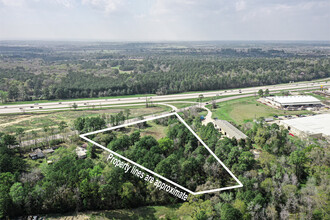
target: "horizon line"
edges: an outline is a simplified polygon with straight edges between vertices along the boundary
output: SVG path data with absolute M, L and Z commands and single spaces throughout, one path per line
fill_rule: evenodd
M 132 40 L 106 39 L 53 39 L 39 39 L 35 38 L 37 39 L 0 39 L 0 42 L 34 42 L 38 41 L 45 42 L 107 42 L 112 43 L 110 42 L 131 43 L 131 42 L 138 43 L 147 43 L 145 42 L 152 43 L 165 43 L 186 42 L 326 42 L 330 43 L 330 39 L 328 40 L 227 40 L 175 40 Z

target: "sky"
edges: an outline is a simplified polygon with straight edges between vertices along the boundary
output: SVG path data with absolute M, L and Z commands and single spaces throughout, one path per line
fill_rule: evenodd
M 0 0 L 0 40 L 84 40 L 107 41 L 197 41 L 220 40 L 293 40 L 330 41 L 330 0 Z

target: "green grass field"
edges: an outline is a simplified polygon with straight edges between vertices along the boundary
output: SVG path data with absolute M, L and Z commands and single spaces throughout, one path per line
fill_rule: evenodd
M 159 140 L 161 138 L 166 137 L 167 129 L 167 128 L 168 127 L 157 124 L 156 123 L 152 121 L 148 121 L 147 124 L 150 126 L 146 128 L 141 130 L 141 135 L 142 137 L 147 135 L 151 135 L 152 136 L 157 140 Z
M 119 69 L 119 66 L 114 66 L 116 67 L 110 67 L 113 69 L 117 69 L 118 70 L 120 74 L 130 74 L 133 72 L 131 71 L 124 71 Z
M 254 118 L 265 117 L 270 117 L 276 115 L 285 115 L 304 114 L 311 113 L 308 111 L 286 111 L 272 108 L 261 103 L 257 102 L 255 97 L 246 97 L 248 98 L 243 98 L 235 100 L 227 101 L 222 103 L 218 103 L 218 108 L 211 111 L 213 112 L 212 117 L 215 118 L 231 121 L 237 124 L 242 124 L 247 121 L 253 120 Z M 211 110 L 211 105 L 208 106 Z
M 152 120 L 147 122 L 147 127 L 139 129 L 133 125 L 134 126 L 125 127 L 127 128 L 123 131 L 117 132 L 115 130 L 115 132 L 118 138 L 124 135 L 129 135 L 133 133 L 135 131 L 139 130 L 140 132 L 141 137 L 149 135 L 154 137 L 157 141 L 158 140 L 161 138 L 166 137 L 167 129 L 167 127 L 159 124 L 157 124 L 153 121 Z
M 163 219 L 184 220 L 191 220 L 190 216 L 179 216 L 175 211 L 180 207 L 180 203 L 175 205 L 167 206 L 149 206 L 132 209 L 122 209 L 118 210 L 100 211 L 88 212 L 65 215 L 47 215 L 45 219 L 101 219 L 122 220 L 146 220 L 144 219 L 153 220 Z

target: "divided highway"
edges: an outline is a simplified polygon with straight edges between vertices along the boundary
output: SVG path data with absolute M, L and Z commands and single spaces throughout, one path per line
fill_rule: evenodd
M 92 106 L 99 107 L 105 106 L 110 107 L 109 105 L 124 105 L 131 104 L 144 103 L 146 98 L 144 97 L 135 97 L 133 98 L 107 99 L 100 99 L 80 101 L 74 101 L 52 102 L 44 103 L 24 104 L 2 105 L 0 107 L 0 114 L 16 113 L 23 112 L 51 111 L 54 110 L 65 110 L 71 107 L 74 103 L 80 108 L 84 107 L 84 108 Z M 147 98 L 154 103 L 188 99 L 196 99 L 201 93 L 205 97 L 214 97 L 221 98 L 221 96 L 251 94 L 257 93 L 259 89 L 268 89 L 273 92 L 276 91 L 286 90 L 301 89 L 311 89 L 320 88 L 321 85 L 326 86 L 330 86 L 330 82 L 326 81 L 309 82 L 295 83 L 275 85 L 266 86 L 254 87 L 239 89 L 227 90 L 223 90 L 207 92 L 197 92 L 184 94 L 180 94 L 157 96 L 152 96 Z

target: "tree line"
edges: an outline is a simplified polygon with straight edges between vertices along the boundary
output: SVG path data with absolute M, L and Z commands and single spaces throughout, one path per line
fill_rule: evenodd
M 1 96 L 3 101 L 34 100 L 45 99 L 49 100 L 58 99 L 93 97 L 103 97 L 120 95 L 143 94 L 156 94 L 161 95 L 191 91 L 199 91 L 225 89 L 266 85 L 284 83 L 295 81 L 309 80 L 330 77 L 330 62 L 328 58 L 256 58 L 206 58 L 162 56 L 160 57 L 147 57 L 142 60 L 93 60 L 83 63 L 73 64 L 78 65 L 75 71 L 70 67 L 65 68 L 65 76 L 50 75 L 43 73 L 37 75 L 25 68 L 19 67 L 8 69 L 0 68 L 0 89 L 7 94 Z M 119 73 L 118 69 L 112 69 L 118 65 L 121 70 L 130 70 L 130 73 Z

